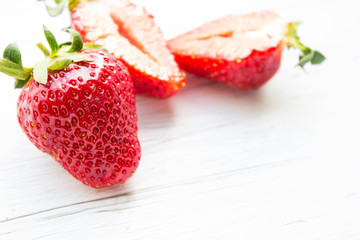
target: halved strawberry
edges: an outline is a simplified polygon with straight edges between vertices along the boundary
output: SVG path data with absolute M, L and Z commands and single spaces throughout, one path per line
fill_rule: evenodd
M 180 66 L 187 71 L 203 77 L 209 78 L 232 87 L 243 89 L 251 89 L 258 88 L 266 82 L 276 73 L 280 66 L 282 50 L 285 45 L 299 48 L 304 53 L 300 58 L 299 66 L 302 66 L 309 61 L 314 64 L 320 63 L 324 60 L 324 56 L 320 53 L 309 48 L 300 43 L 296 31 L 298 23 L 285 23 L 276 13 L 269 11 L 264 11 L 241 15 L 232 15 L 206 24 L 196 29 L 181 35 L 169 41 L 169 45 Z
M 81 1 L 74 8 L 70 3 L 72 25 L 82 36 L 84 41 L 101 45 L 123 62 L 127 67 L 133 79 L 136 93 L 144 94 L 151 97 L 164 98 L 171 96 L 180 90 L 185 85 L 185 75 L 179 68 L 167 46 L 166 42 L 159 27 L 155 23 L 153 17 L 146 12 L 143 8 L 138 7 L 126 0 L 95 0 L 93 1 Z

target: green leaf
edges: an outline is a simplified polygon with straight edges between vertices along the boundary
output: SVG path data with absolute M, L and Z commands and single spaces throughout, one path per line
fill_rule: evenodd
M 8 60 L 19 65 L 21 67 L 22 67 L 22 63 L 21 54 L 16 43 L 12 43 L 8 45 L 4 51 L 3 56 L 3 58 Z
M 61 59 L 57 60 L 53 61 L 53 62 L 48 68 L 48 69 L 53 70 L 59 70 L 67 68 L 72 61 L 71 59 Z
M 19 89 L 17 88 L 21 88 L 29 81 L 24 80 L 16 79 L 14 84 L 14 88 Z
M 45 36 L 49 45 L 51 49 L 51 55 L 49 56 L 55 56 L 59 49 L 59 46 L 56 40 L 56 39 L 52 33 L 44 26 L 43 27 Z
M 46 0 L 45 2 L 45 6 L 49 15 L 52 17 L 55 17 L 61 14 L 65 8 L 65 0 L 55 0 L 55 6 L 53 7 L 47 4 Z
M 27 79 L 29 72 L 25 72 L 22 66 L 16 63 L 10 61 L 6 59 L 0 59 L 0 72 L 18 79 Z
M 319 52 L 315 50 L 314 53 L 314 55 L 312 59 L 311 60 L 311 64 L 319 64 L 323 62 L 325 60 L 325 56 Z
M 31 76 L 31 74 L 28 74 L 27 80 L 26 78 L 25 80 L 19 79 L 15 79 L 14 87 L 15 89 L 20 88 L 21 88 L 30 80 Z
M 82 50 L 83 48 L 83 42 L 81 36 L 76 30 L 72 29 L 65 29 L 65 31 L 71 33 L 73 37 L 73 39 L 72 44 L 70 48 L 67 52 L 71 53 L 74 52 L 78 52 Z
M 48 76 L 48 72 L 47 70 L 48 66 L 48 62 L 45 60 L 36 63 L 33 70 L 33 74 L 34 80 L 42 84 L 46 84 L 47 82 Z
M 297 29 L 300 22 L 292 22 L 288 24 L 286 33 L 285 34 L 285 41 L 289 48 L 290 47 L 291 47 L 299 49 L 302 53 L 302 54 L 299 58 L 299 62 L 297 65 L 304 67 L 305 64 L 309 62 L 312 64 L 319 64 L 325 60 L 325 56 L 318 51 L 315 50 L 315 51 L 310 48 L 306 46 L 301 42 L 297 33 Z
M 45 45 L 40 42 L 36 45 L 41 51 L 42 51 L 45 56 L 45 57 L 50 56 L 50 52 L 45 46 Z
M 314 53 L 312 50 L 310 53 L 302 55 L 299 57 L 299 61 L 298 65 L 303 68 L 306 63 L 311 62 L 311 61 L 313 57 Z

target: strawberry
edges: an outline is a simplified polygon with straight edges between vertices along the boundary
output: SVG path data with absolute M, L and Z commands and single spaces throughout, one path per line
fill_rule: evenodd
M 168 48 L 167 44 L 160 29 L 155 23 L 153 16 L 147 13 L 144 8 L 138 7 L 127 0 L 69 0 L 69 7 L 71 14 L 72 27 L 79 32 L 85 42 L 97 44 L 104 46 L 109 52 L 113 54 L 125 64 L 129 71 L 133 80 L 136 93 L 143 94 L 150 97 L 161 98 L 167 98 L 178 92 L 185 84 L 185 75 L 179 68 L 173 56 Z M 51 16 L 55 16 L 61 13 L 64 7 L 64 0 L 58 0 L 58 6 L 53 8 L 47 5 L 48 12 Z
M 303 67 L 308 62 L 315 64 L 321 63 L 325 58 L 320 52 L 311 49 L 305 46 L 300 42 L 296 32 L 298 24 L 297 22 L 289 23 L 284 22 L 276 13 L 268 11 L 263 11 L 242 15 L 231 15 L 215 21 L 206 24 L 191 31 L 174 38 L 168 42 L 171 50 L 175 56 L 176 60 L 183 69 L 199 76 L 208 78 L 235 88 L 244 89 L 253 89 L 258 88 L 268 81 L 277 71 L 280 67 L 281 57 L 284 46 L 295 47 L 301 50 L 304 54 L 300 56 L 299 66 Z
M 72 175 L 86 185 L 97 188 L 107 187 L 116 184 L 123 183 L 133 174 L 137 167 L 140 159 L 140 146 L 137 137 L 137 119 L 135 103 L 135 93 L 130 76 L 125 66 L 118 60 L 106 52 L 96 49 L 84 49 L 80 34 L 73 30 L 69 30 L 73 35 L 73 43 L 57 44 L 56 40 L 49 30 L 44 28 L 45 35 L 51 48 L 51 52 L 42 44 L 37 44 L 47 58 L 35 64 L 33 68 L 23 68 L 20 53 L 15 44 L 9 45 L 4 52 L 4 59 L 0 59 L 0 71 L 16 78 L 16 87 L 22 87 L 17 106 L 19 124 L 31 142 L 40 150 L 50 155 L 57 161 Z

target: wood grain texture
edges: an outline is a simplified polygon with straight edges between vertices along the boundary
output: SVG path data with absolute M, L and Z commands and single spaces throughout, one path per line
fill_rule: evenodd
M 12 90 L 13 80 L 1 74 L 0 89 L 1 112 L 0 125 L 0 240 L 39 239 L 43 240 L 84 239 L 227 239 L 326 240 L 360 240 L 360 107 L 360 83 L 358 73 L 360 63 L 359 2 L 355 0 L 333 1 L 318 0 L 238 1 L 234 0 L 212 1 L 192 1 L 138 0 L 134 3 L 145 6 L 154 16 L 167 38 L 171 38 L 204 22 L 231 13 L 243 13 L 264 9 L 274 10 L 286 19 L 304 21 L 300 33 L 304 42 L 323 52 L 328 58 L 322 66 L 308 67 L 306 72 L 294 67 L 297 59 L 295 51 L 284 52 L 282 67 L 275 77 L 260 90 L 247 92 L 237 91 L 188 74 L 187 85 L 181 93 L 166 101 L 137 97 L 139 121 L 139 136 L 142 147 L 142 160 L 137 172 L 125 185 L 99 190 L 89 188 L 76 181 L 48 156 L 40 152 L 28 141 L 16 122 L 16 102 L 19 90 Z M 59 19 L 50 19 L 37 1 L 1 1 L 0 14 L 0 50 L 16 38 L 23 53 L 25 63 L 31 63 L 31 57 L 42 57 L 33 47 L 42 38 L 41 23 L 53 30 L 69 26 L 66 14 Z M 56 35 L 67 36 L 59 30 Z

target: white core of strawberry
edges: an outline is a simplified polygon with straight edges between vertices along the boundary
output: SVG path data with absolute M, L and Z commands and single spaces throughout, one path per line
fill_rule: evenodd
M 287 23 L 282 20 L 276 13 L 269 11 L 263 11 L 261 12 L 256 12 L 244 15 L 231 15 L 208 23 L 191 31 L 181 35 L 169 41 L 170 48 L 175 52 L 179 54 L 203 56 L 217 58 L 223 58 L 229 60 L 234 60 L 240 58 L 246 58 L 253 50 L 264 51 L 272 47 L 276 47 L 283 38 Z
M 79 7 L 77 7 L 73 14 L 73 18 L 79 18 L 82 20 L 76 23 L 85 35 L 86 41 L 104 46 L 109 52 L 114 54 L 117 58 L 122 59 L 130 65 L 147 74 L 152 75 L 164 80 L 168 80 L 168 76 L 178 75 L 182 74 L 178 68 L 173 56 L 168 49 L 166 42 L 159 27 L 155 25 L 153 18 L 142 8 L 138 7 L 126 0 L 119 0 L 117 1 L 109 0 L 90 1 L 85 4 L 80 3 Z

